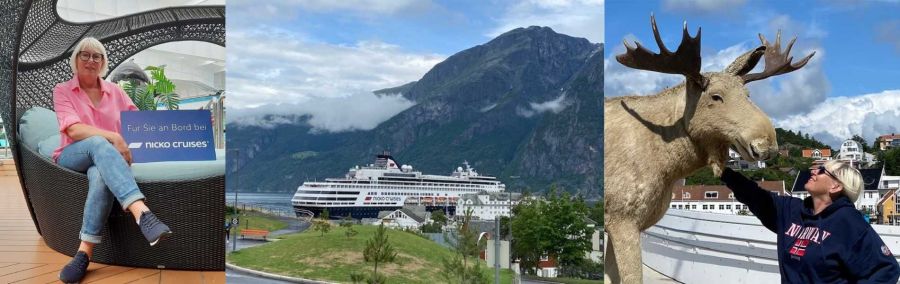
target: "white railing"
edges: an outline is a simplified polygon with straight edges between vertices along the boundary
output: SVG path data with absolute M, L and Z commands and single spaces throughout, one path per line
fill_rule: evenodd
M 675 280 L 685 283 L 780 283 L 780 278 L 776 253 L 776 236 L 760 224 L 757 218 L 753 216 L 730 215 L 680 210 L 669 210 L 662 220 L 642 234 L 643 261 L 645 265 Z M 900 226 L 873 225 L 875 229 L 898 259 L 900 251 Z

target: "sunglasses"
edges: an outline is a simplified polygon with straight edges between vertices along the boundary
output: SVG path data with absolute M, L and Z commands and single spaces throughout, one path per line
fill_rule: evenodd
M 813 172 L 814 175 L 818 175 L 825 174 L 827 175 L 836 181 L 841 181 L 835 175 L 827 170 L 824 166 L 825 165 L 820 165 L 815 172 Z
M 78 56 L 81 61 L 92 61 L 96 63 L 101 63 L 104 57 L 102 54 L 98 53 L 92 53 L 85 51 L 81 51 Z

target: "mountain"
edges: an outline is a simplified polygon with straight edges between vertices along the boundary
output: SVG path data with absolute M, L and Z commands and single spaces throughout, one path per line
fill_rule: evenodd
M 602 136 L 603 45 L 557 33 L 547 27 L 528 27 L 509 31 L 484 44 L 467 49 L 451 56 L 431 69 L 419 80 L 397 87 L 374 91 L 375 96 L 399 94 L 416 104 L 385 121 L 372 130 L 330 133 L 313 129 L 307 122 L 308 116 L 281 117 L 269 116 L 262 119 L 277 120 L 290 119 L 293 123 L 267 127 L 251 126 L 234 123 L 228 125 L 229 148 L 238 148 L 241 153 L 229 155 L 229 170 L 228 183 L 229 190 L 235 186 L 244 191 L 267 192 L 293 192 L 303 181 L 343 176 L 350 167 L 371 163 L 375 154 L 388 149 L 401 164 L 409 164 L 426 173 L 447 175 L 466 160 L 482 174 L 499 177 L 513 191 L 547 191 L 551 185 L 592 198 L 602 196 Z

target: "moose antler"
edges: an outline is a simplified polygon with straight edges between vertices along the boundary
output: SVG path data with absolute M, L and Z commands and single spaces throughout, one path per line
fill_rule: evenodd
M 745 84 L 753 81 L 760 80 L 770 77 L 791 72 L 799 69 L 806 65 L 809 60 L 816 53 L 813 52 L 801 60 L 795 63 L 791 63 L 793 57 L 789 55 L 792 47 L 796 40 L 796 36 L 792 39 L 783 53 L 781 51 L 781 32 L 780 29 L 777 33 L 774 45 L 771 45 L 762 34 L 759 34 L 760 42 L 766 47 L 764 55 L 765 57 L 765 67 L 763 72 L 747 74 L 742 76 Z
M 687 30 L 686 22 L 684 23 L 682 40 L 677 50 L 673 53 L 666 48 L 662 40 L 653 14 L 651 14 L 651 24 L 655 39 L 660 50 L 660 54 L 656 54 L 643 47 L 639 42 L 635 41 L 636 47 L 630 46 L 627 42 L 623 42 L 626 48 L 626 53 L 615 56 L 617 61 L 626 66 L 637 69 L 673 74 L 682 74 L 695 82 L 702 82 L 702 77 L 700 73 L 701 62 L 700 47 L 701 31 L 699 27 L 695 37 L 691 37 Z

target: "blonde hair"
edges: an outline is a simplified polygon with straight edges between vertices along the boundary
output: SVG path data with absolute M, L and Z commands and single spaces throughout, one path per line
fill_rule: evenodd
M 103 59 L 100 67 L 101 67 L 99 75 L 102 77 L 106 76 L 108 69 L 108 57 L 107 52 L 105 48 L 101 42 L 95 38 L 91 37 L 86 37 L 79 42 L 75 47 L 71 55 L 70 60 L 70 64 L 73 74 L 77 74 L 76 60 L 78 60 L 79 53 L 85 49 L 92 49 L 97 50 L 103 55 Z
M 842 186 L 842 193 L 848 197 L 854 204 L 863 188 L 863 180 L 860 172 L 849 164 L 837 160 L 833 160 L 825 163 L 824 165 L 825 169 L 832 173 L 838 180 L 838 181 Z

